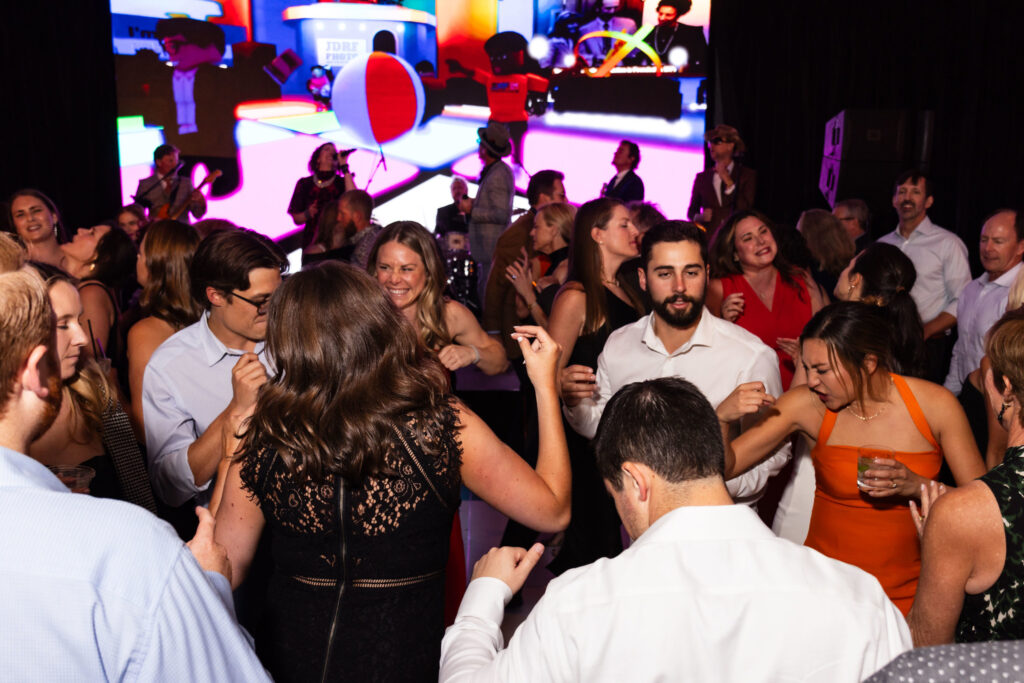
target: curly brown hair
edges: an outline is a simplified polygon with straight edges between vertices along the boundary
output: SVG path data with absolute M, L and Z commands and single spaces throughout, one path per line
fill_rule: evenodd
M 276 366 L 273 377 L 261 388 L 253 416 L 243 434 L 242 458 L 273 448 L 292 474 L 316 483 L 338 474 L 351 484 L 357 485 L 366 477 L 387 470 L 384 459 L 391 434 L 402 416 L 415 412 L 440 424 L 450 404 L 447 372 L 418 339 L 413 329 L 374 279 L 352 266 L 327 261 L 288 277 L 270 298 L 266 347 Z

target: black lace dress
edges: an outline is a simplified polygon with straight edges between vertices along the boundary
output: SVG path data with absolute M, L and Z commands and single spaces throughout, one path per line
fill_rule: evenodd
M 260 506 L 273 539 L 274 568 L 264 618 L 255 635 L 258 654 L 276 681 L 436 681 L 443 628 L 445 571 L 452 518 L 459 504 L 461 451 L 456 436 L 454 408 L 448 407 L 441 421 L 429 421 L 419 414 L 407 416 L 394 432 L 387 449 L 386 464 L 395 474 L 369 478 L 357 487 L 337 487 L 333 480 L 317 483 L 298 482 L 274 452 L 263 452 L 242 465 L 243 484 Z

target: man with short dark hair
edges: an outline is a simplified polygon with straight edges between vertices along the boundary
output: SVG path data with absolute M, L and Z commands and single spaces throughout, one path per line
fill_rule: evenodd
M 599 358 L 595 381 L 597 388 L 585 396 L 564 392 L 566 417 L 576 431 L 586 437 L 593 437 L 606 404 L 619 388 L 631 382 L 665 376 L 684 377 L 697 385 L 713 405 L 724 411 L 730 411 L 743 392 L 748 391 L 767 402 L 782 392 L 776 354 L 754 335 L 734 324 L 712 315 L 704 306 L 708 273 L 706 245 L 703 231 L 694 224 L 678 221 L 665 221 L 651 228 L 642 238 L 640 285 L 649 294 L 653 304 L 653 312 L 636 322 L 618 329 L 610 335 Z M 737 500 L 753 504 L 759 497 L 769 477 L 783 467 L 789 458 L 790 450 L 787 444 L 770 458 L 751 470 L 727 482 L 730 492 Z
M 152 221 L 162 218 L 170 218 L 187 223 L 189 214 L 198 219 L 205 215 L 207 208 L 205 197 L 194 188 L 190 176 L 177 173 L 181 167 L 178 150 L 173 145 L 163 144 L 154 149 L 154 174 L 139 181 L 134 198 L 135 203 L 147 210 L 148 221 Z
M 612 163 L 616 170 L 616 175 L 602 187 L 601 196 L 616 198 L 624 202 L 644 200 L 644 183 L 635 172 L 640 160 L 640 151 L 637 144 L 628 140 L 622 140 L 613 155 Z
M 749 507 L 734 504 L 723 481 L 724 452 L 715 411 L 695 386 L 679 378 L 664 378 L 628 384 L 609 401 L 594 440 L 595 461 L 633 544 L 617 557 L 593 563 L 550 581 L 545 593 L 503 651 L 500 625 L 504 603 L 521 585 L 542 554 L 543 547 L 493 549 L 477 563 L 457 617 L 442 641 L 440 680 L 506 681 L 681 680 L 710 681 L 860 681 L 912 646 L 908 625 L 874 577 L 859 569 L 773 535 Z
M 346 226 L 346 234 L 349 234 L 349 243 L 353 247 L 349 262 L 359 268 L 366 269 L 369 256 L 376 238 L 383 226 L 372 222 L 371 218 L 374 207 L 374 202 L 372 197 L 368 192 L 358 189 L 347 190 L 339 199 L 338 212 L 339 222 Z
M 870 218 L 870 209 L 862 199 L 852 198 L 837 202 L 831 212 L 842 224 L 845 230 L 854 241 L 856 254 L 871 244 L 872 240 L 869 232 Z
M 956 318 L 958 297 L 971 279 L 966 247 L 957 235 L 932 223 L 926 213 L 934 202 L 929 179 L 920 171 L 910 170 L 901 174 L 896 180 L 892 203 L 899 216 L 898 228 L 877 241 L 898 246 L 914 263 L 917 275 L 911 294 L 916 304 L 923 323 L 927 354 L 927 380 L 942 384 L 948 372 L 953 343 L 950 330 L 958 323 Z
M 232 437 L 254 408 L 257 391 L 267 378 L 266 368 L 260 358 L 264 353 L 268 303 L 289 263 L 275 242 L 254 231 L 242 229 L 212 233 L 199 244 L 190 267 L 192 297 L 205 308 L 201 320 L 171 336 L 153 353 L 143 378 L 143 413 L 151 476 L 155 492 L 169 505 L 178 506 L 197 496 L 205 505 L 213 491 L 209 487 L 225 454 L 222 439 Z
M 484 329 L 490 334 L 499 336 L 510 359 L 521 358 L 521 352 L 517 344 L 511 337 L 512 327 L 519 323 L 515 310 L 515 290 L 506 277 L 506 268 L 521 257 L 524 248 L 529 258 L 533 257 L 532 241 L 530 237 L 537 211 L 547 204 L 566 201 L 563 174 L 558 170 L 545 169 L 534 174 L 528 184 L 526 195 L 531 208 L 516 219 L 499 237 L 495 247 L 493 264 L 487 277 L 482 320 Z
M 44 283 L 34 272 L 22 271 L 0 274 L 0 429 L 0 594 L 0 615 L 8 625 L 0 642 L 3 677 L 8 680 L 269 681 L 231 610 L 230 573 L 224 550 L 213 543 L 213 520 L 207 512 L 189 552 L 167 524 L 135 505 L 73 493 L 48 469 L 25 454 L 31 441 L 54 421 L 61 405 L 60 366 L 55 349 L 54 317 Z

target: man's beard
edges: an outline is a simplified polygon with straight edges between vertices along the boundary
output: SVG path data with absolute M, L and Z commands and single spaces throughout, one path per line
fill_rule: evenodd
M 654 303 L 654 309 L 658 316 L 671 326 L 680 329 L 688 328 L 700 318 L 704 303 L 704 295 L 698 299 L 681 294 L 677 294 Z M 692 305 L 688 310 L 680 312 L 670 308 L 670 304 L 679 302 L 688 302 Z

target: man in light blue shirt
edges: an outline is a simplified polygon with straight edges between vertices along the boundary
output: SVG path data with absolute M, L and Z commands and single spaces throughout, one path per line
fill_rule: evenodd
M 224 438 L 230 439 L 253 410 L 258 389 L 267 379 L 263 342 L 266 332 L 268 302 L 288 265 L 285 255 L 269 238 L 249 230 L 231 230 L 211 234 L 199 244 L 190 269 L 192 295 L 206 310 L 201 320 L 170 337 L 153 353 L 143 378 L 143 416 L 154 491 L 169 505 L 179 506 L 196 496 L 203 505 L 209 502 L 212 492 L 210 485 L 224 456 Z
M 1021 262 L 1024 252 L 1024 226 L 1018 224 L 1016 211 L 1001 209 L 988 218 L 983 225 L 979 240 L 979 256 L 985 272 L 966 286 L 958 300 L 957 318 L 958 338 L 953 350 L 951 365 L 944 386 L 955 394 L 959 394 L 969 374 L 979 368 L 984 354 L 985 338 L 989 330 L 1006 311 L 1009 291 L 1021 269 Z
M 0 613 L 5 625 L 0 642 L 0 676 L 6 680 L 73 681 L 269 681 L 231 609 L 228 578 L 216 572 L 205 572 L 169 526 L 138 506 L 71 493 L 50 471 L 24 454 L 30 442 L 53 422 L 61 404 L 59 365 L 55 350 L 54 319 L 44 284 L 35 273 L 22 271 L 0 275 L 0 348 L 6 350 L 0 364 L 0 571 Z M 208 515 L 195 542 L 209 546 L 199 556 L 217 561 L 229 576 L 231 566 L 210 545 L 213 521 Z

